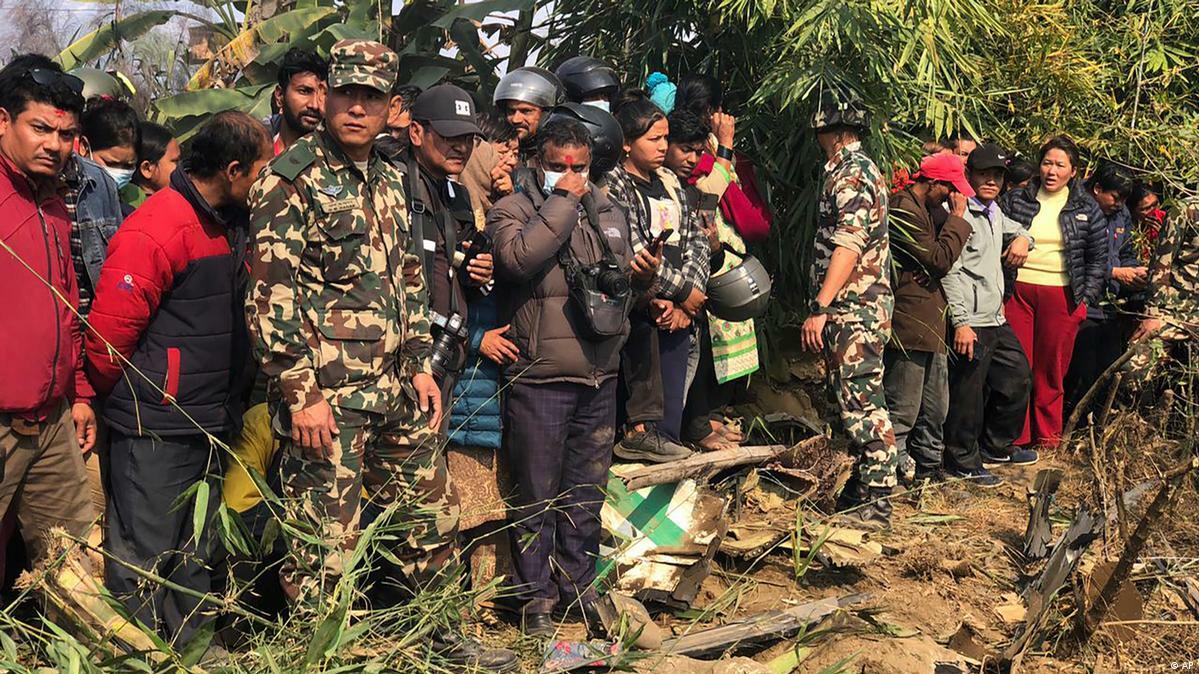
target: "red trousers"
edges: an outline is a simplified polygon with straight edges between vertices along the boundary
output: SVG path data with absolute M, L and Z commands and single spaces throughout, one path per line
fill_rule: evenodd
M 1023 432 L 1014 443 L 1020 446 L 1055 445 L 1060 439 L 1063 423 L 1064 379 L 1069 367 L 1078 328 L 1087 315 L 1085 305 L 1072 303 L 1069 287 L 1045 286 L 1016 282 L 1014 295 L 1005 303 L 1005 315 L 1028 358 L 1032 379 L 1032 389 Z

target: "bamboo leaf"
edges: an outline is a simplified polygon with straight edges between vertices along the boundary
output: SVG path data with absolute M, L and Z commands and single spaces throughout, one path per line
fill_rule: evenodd
M 152 10 L 129 15 L 117 21 L 110 21 L 93 31 L 81 37 L 57 55 L 54 60 L 65 70 L 69 71 L 94 60 L 113 50 L 121 43 L 135 40 L 156 27 L 164 24 L 175 16 L 175 12 L 166 10 Z
M 207 481 L 202 480 L 197 483 L 193 512 L 192 514 L 193 540 L 198 549 L 201 545 L 202 536 L 206 524 L 210 491 L 210 486 Z

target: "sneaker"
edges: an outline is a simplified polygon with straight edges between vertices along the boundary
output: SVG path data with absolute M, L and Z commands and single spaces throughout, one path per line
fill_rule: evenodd
M 654 463 L 664 463 L 684 459 L 692 455 L 691 451 L 682 445 L 672 441 L 653 426 L 647 425 L 645 431 L 629 431 L 614 448 L 614 454 L 618 457 L 627 461 L 642 461 Z
M 1009 457 L 1010 464 L 1015 465 L 1031 465 L 1039 462 L 1039 455 L 1037 451 L 1032 449 L 1013 447 Z
M 949 475 L 954 478 L 964 479 L 972 481 L 976 485 L 986 488 L 995 488 L 1006 482 L 1002 477 L 995 475 L 985 468 L 981 468 L 976 470 L 957 470 L 949 471 Z

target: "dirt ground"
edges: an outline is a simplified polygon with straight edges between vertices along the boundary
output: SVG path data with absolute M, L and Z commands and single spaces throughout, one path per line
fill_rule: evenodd
M 1186 578 L 1199 578 L 1199 497 L 1193 480 L 1151 537 L 1121 597 L 1141 606 L 1134 612 L 1107 616 L 1105 622 L 1123 622 L 1102 627 L 1083 645 L 1074 637 L 1079 599 L 1097 566 L 1114 563 L 1154 491 L 1117 518 L 1112 495 L 1160 474 L 1178 448 L 1163 439 L 1165 428 L 1122 412 L 1070 448 L 1045 450 L 1036 466 L 995 468 L 1007 481 L 991 490 L 958 481 L 895 494 L 892 531 L 869 535 L 884 551 L 866 564 L 827 569 L 817 562 L 803 569 L 790 549 L 780 544 L 747 560 L 719 553 L 691 611 L 680 615 L 658 611 L 654 621 L 670 636 L 822 598 L 868 593 L 867 609 L 838 614 L 798 637 L 706 662 L 645 652 L 632 666 L 636 671 L 657 674 L 711 673 L 860 672 L 870 674 L 909 674 L 998 671 L 1036 674 L 1199 671 L 1199 608 L 1187 606 L 1176 591 Z M 992 657 L 1012 641 L 1023 621 L 1023 591 L 1040 567 L 1022 569 L 1019 552 L 1029 517 L 1029 490 L 1039 470 L 1061 468 L 1064 477 L 1051 513 L 1055 541 L 1085 502 L 1113 512 L 1102 535 L 1087 550 L 1077 571 L 1053 600 L 1031 646 L 1013 663 L 1000 668 Z M 751 395 L 759 412 L 780 411 L 820 419 L 819 368 L 808 362 L 794 362 L 770 374 L 775 382 L 791 380 L 787 386 L 758 385 Z M 808 512 L 811 501 L 788 498 L 766 479 L 758 479 L 729 512 L 730 525 L 795 530 L 797 506 Z M 524 649 L 528 671 L 536 671 L 539 650 L 530 643 Z M 789 650 L 804 654 L 797 666 L 786 663 Z M 578 628 L 565 638 L 583 636 Z
M 660 612 L 655 622 L 671 635 L 821 598 L 868 592 L 870 611 L 850 613 L 825 621 L 812 633 L 712 663 L 648 653 L 634 665 L 636 671 L 658 674 L 708 673 L 721 674 L 771 672 L 766 664 L 799 644 L 810 650 L 795 672 L 861 672 L 871 674 L 906 674 L 980 671 L 981 665 L 962 656 L 1001 649 L 1015 633 L 1017 624 L 1003 619 L 995 607 L 1023 604 L 1018 598 L 1020 569 L 1010 550 L 1018 549 L 1028 520 L 1027 490 L 1038 470 L 1055 466 L 1065 470 L 1062 499 L 1054 511 L 1055 536 L 1062 530 L 1077 506 L 1070 492 L 1085 492 L 1089 470 L 1072 456 L 1047 456 L 1036 466 L 997 468 L 1007 482 L 990 490 L 952 482 L 895 497 L 894 529 L 870 537 L 884 547 L 884 554 L 861 568 L 826 569 L 815 563 L 797 580 L 792 552 L 781 547 L 747 563 L 718 554 L 712 573 L 705 582 L 693 609 L 714 611 L 705 621 Z M 1046 638 L 1011 671 L 1034 673 L 1083 672 L 1157 672 L 1199 670 L 1199 616 L 1193 614 L 1146 569 L 1136 575 L 1136 591 L 1144 600 L 1143 620 L 1161 622 L 1127 626 L 1119 641 L 1103 630 L 1087 645 L 1079 647 L 1067 635 L 1074 622 L 1062 613 L 1074 610 L 1069 586 L 1061 593 L 1045 629 Z M 743 521 L 771 521 L 785 527 L 795 522 L 793 502 L 765 513 L 749 504 L 742 509 Z M 534 644 L 525 644 L 528 671 L 536 671 L 538 652 Z M 979 650 L 973 653 L 956 640 L 950 648 L 951 637 L 960 632 Z M 1100 538 L 1082 564 L 1088 569 L 1105 543 Z M 1194 518 L 1194 499 L 1182 504 L 1176 516 Z M 1199 548 L 1174 549 L 1176 555 L 1199 557 Z M 565 629 L 563 638 L 581 638 L 581 627 Z M 1188 573 L 1199 573 L 1199 560 L 1195 560 Z

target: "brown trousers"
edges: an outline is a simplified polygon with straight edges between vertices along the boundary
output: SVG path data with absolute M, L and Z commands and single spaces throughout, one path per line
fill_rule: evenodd
M 44 422 L 32 424 L 14 418 L 6 413 L 0 413 L 0 452 L 3 456 L 3 475 L 0 481 L 0 514 L 15 509 L 21 533 L 25 540 L 33 563 L 41 562 L 46 553 L 46 536 L 52 527 L 62 527 L 72 534 L 85 537 L 92 526 L 95 516 L 84 460 L 77 441 L 68 403 L 62 401 Z

